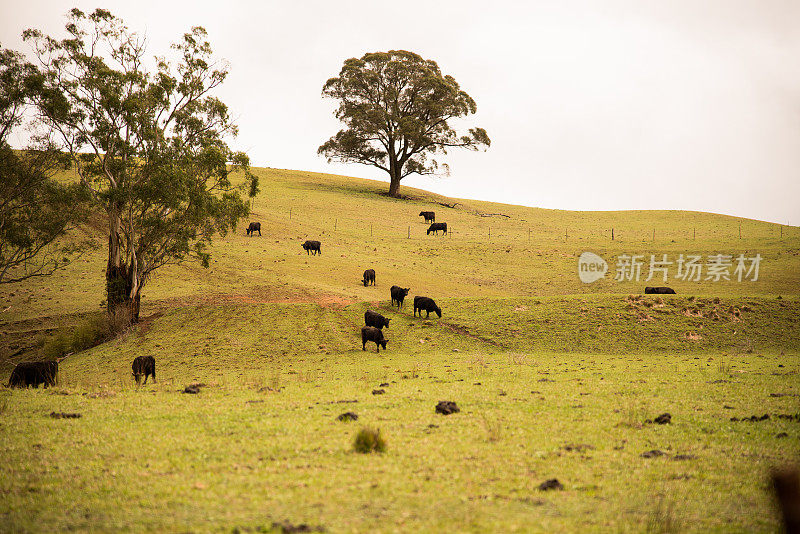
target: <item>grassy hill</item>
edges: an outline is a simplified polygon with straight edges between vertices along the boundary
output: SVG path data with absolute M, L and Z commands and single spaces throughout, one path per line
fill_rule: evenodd
M 386 197 L 384 183 L 348 177 L 272 169 L 258 169 L 262 191 L 254 201 L 250 219 L 262 222 L 262 237 L 245 236 L 246 220 L 236 232 L 216 240 L 212 248 L 213 262 L 209 270 L 192 263 L 160 269 L 143 293 L 143 316 L 180 307 L 214 304 L 312 303 L 323 304 L 387 303 L 391 284 L 411 288 L 411 295 L 421 294 L 440 299 L 479 299 L 487 309 L 475 315 L 483 328 L 504 330 L 515 317 L 493 315 L 491 299 L 542 299 L 555 304 L 536 308 L 576 320 L 557 320 L 540 330 L 538 346 L 554 350 L 570 346 L 612 351 L 615 343 L 582 341 L 582 332 L 604 328 L 605 322 L 617 320 L 617 307 L 644 308 L 621 300 L 629 294 L 640 294 L 644 285 L 661 285 L 657 278 L 646 283 L 646 269 L 640 281 L 614 281 L 614 258 L 621 254 L 664 255 L 674 262 L 679 255 L 760 254 L 763 258 L 758 281 L 668 281 L 681 297 L 723 298 L 722 305 L 711 304 L 706 313 L 718 307 L 727 318 L 729 307 L 754 309 L 733 320 L 755 321 L 750 329 L 732 328 L 740 338 L 708 344 L 713 337 L 694 330 L 729 325 L 733 321 L 696 320 L 701 311 L 686 300 L 679 308 L 674 297 L 666 310 L 657 308 L 633 315 L 635 329 L 617 328 L 612 340 L 624 336 L 621 345 L 641 340 L 637 329 L 672 339 L 685 339 L 666 348 L 721 347 L 752 343 L 755 335 L 778 347 L 791 333 L 772 317 L 771 307 L 747 305 L 754 300 L 791 297 L 775 310 L 795 310 L 800 287 L 800 232 L 797 228 L 709 213 L 662 211 L 605 212 L 570 212 L 447 198 L 407 187 L 402 200 Z M 72 325 L 99 310 L 104 297 L 105 242 L 103 220 L 99 215 L 81 230 L 98 238 L 98 249 L 52 277 L 0 288 L 0 347 L 0 369 L 6 370 L 34 344 L 35 338 Z M 582 284 L 577 275 L 577 257 L 584 251 L 592 251 L 609 260 L 610 274 L 593 284 Z M 449 223 L 449 236 L 426 236 L 427 226 L 417 214 L 423 210 L 437 211 L 437 220 Z M 322 240 L 322 256 L 310 257 L 299 246 L 306 239 Z M 377 285 L 365 288 L 359 282 L 365 268 L 377 270 Z M 447 319 L 472 303 L 447 303 Z M 677 320 L 649 322 L 673 310 Z
M 235 232 L 214 241 L 210 270 L 191 264 L 162 268 L 144 290 L 141 324 L 119 338 L 62 361 L 59 387 L 48 390 L 0 390 L 0 447 L 7 455 L 0 472 L 0 531 L 75 530 L 108 531 L 270 531 L 273 522 L 309 523 L 336 532 L 393 531 L 772 531 L 778 527 L 765 477 L 769 468 L 796 458 L 800 357 L 800 232 L 796 228 L 714 214 L 670 211 L 570 212 L 447 198 L 404 186 L 405 199 L 387 198 L 384 183 L 347 177 L 258 168 L 262 191 L 253 203 L 251 220 L 262 222 L 262 236 L 245 236 L 246 220 Z M 0 289 L 0 380 L 5 381 L 13 361 L 36 356 L 36 339 L 70 329 L 101 311 L 106 251 L 101 248 L 53 276 Z M 695 255 L 762 255 L 759 281 L 614 281 L 614 259 L 621 254 Z M 392 317 L 388 350 L 362 352 L 359 331 L 367 307 Z M 379 427 L 390 443 L 387 454 L 363 456 L 349 451 L 354 432 L 363 425 Z M 609 260 L 612 273 L 592 284 L 583 284 L 577 276 L 577 258 L 585 250 Z M 141 353 L 156 356 L 158 383 L 136 388 L 130 376 L 130 362 Z M 413 318 L 413 295 L 434 296 L 444 317 Z M 431 210 L 452 229 L 448 236 L 426 236 L 421 210 Z M 403 310 L 388 306 L 390 285 L 412 288 Z M 446 417 L 433 413 L 437 400 L 456 400 L 463 412 Z M 678 295 L 641 296 L 644 285 L 670 285 Z M 98 216 L 80 230 L 103 242 L 103 220 Z M 322 256 L 307 256 L 299 245 L 307 238 L 322 241 Z M 564 484 L 564 491 L 540 492 L 537 485 L 554 476 Z M 360 277 L 366 268 L 376 269 L 377 285 L 363 288 Z M 350 409 L 360 416 L 358 423 L 339 423 L 335 416 Z M 674 423 L 662 426 L 645 422 L 666 411 Z M 191 381 L 205 384 L 197 396 L 180 393 Z M 80 412 L 80 419 L 52 419 L 52 412 Z M 771 417 L 758 423 L 730 420 L 764 413 Z M 665 454 L 652 459 L 640 455 L 655 448 Z

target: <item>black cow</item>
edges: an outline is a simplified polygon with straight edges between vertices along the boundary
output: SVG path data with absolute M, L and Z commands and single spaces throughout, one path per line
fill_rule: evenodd
M 363 283 L 365 287 L 369 285 L 375 285 L 375 272 L 372 268 L 364 271 L 362 283 Z
M 362 342 L 362 350 L 365 350 L 366 343 L 369 341 L 376 343 L 376 352 L 380 352 L 381 345 L 386 351 L 387 340 L 384 339 L 381 329 L 369 326 L 365 326 L 361 328 Z
M 247 235 L 249 236 L 254 235 L 257 230 L 258 232 L 260 237 L 262 235 L 261 232 L 261 226 L 260 222 L 251 222 L 248 227 L 247 231 Z
M 369 326 L 381 329 L 385 326 L 385 327 L 389 328 L 389 323 L 391 319 L 388 319 L 376 312 L 370 311 L 372 310 L 367 310 L 364 315 L 365 321 L 366 326 Z
M 445 235 L 447 234 L 447 223 L 434 223 L 432 224 L 431 224 L 427 231 L 427 236 L 428 234 L 429 236 L 432 231 L 435 235 L 438 235 L 438 231 L 442 230 Z
M 431 223 L 435 222 L 435 212 L 429 211 L 420 211 L 419 216 L 424 216 L 424 222 L 426 223 L 431 222 Z
M 396 300 L 398 307 L 402 307 L 404 300 L 411 288 L 401 288 L 398 286 L 392 286 L 390 289 L 391 298 L 392 302 L 391 301 L 392 307 Z
M 137 384 L 140 384 L 141 376 L 144 375 L 144 385 L 147 381 L 148 375 L 152 375 L 154 381 L 156 380 L 155 369 L 155 360 L 153 356 L 137 356 L 132 363 L 132 372 Z
M 435 312 L 440 319 L 442 315 L 441 310 L 436 304 L 434 300 L 428 297 L 420 296 L 414 296 L 414 316 L 416 317 L 417 312 L 419 309 L 419 315 L 421 318 L 421 312 L 426 310 L 426 318 L 430 317 L 429 316 L 430 312 Z
M 9 379 L 8 387 L 27 387 L 31 386 L 38 388 L 39 384 L 44 384 L 45 387 L 56 385 L 58 370 L 58 362 L 54 360 L 47 361 L 21 362 L 15 366 Z
M 674 290 L 668 287 L 645 287 L 645 294 L 677 294 Z
M 301 245 L 304 250 L 306 250 L 307 254 L 312 253 L 315 255 L 318 253 L 321 255 L 321 242 L 314 240 L 307 240 Z

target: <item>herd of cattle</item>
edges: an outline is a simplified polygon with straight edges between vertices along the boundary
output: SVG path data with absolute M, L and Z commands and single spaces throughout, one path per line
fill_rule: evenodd
M 385 317 L 379 313 L 368 309 L 364 315 L 365 326 L 361 327 L 362 343 L 362 350 L 366 350 L 366 342 L 376 342 L 376 351 L 379 352 L 381 347 L 386 351 L 386 345 L 388 341 L 384 338 L 382 331 L 383 327 L 389 328 L 389 323 L 391 319 Z M 428 318 L 431 312 L 436 313 L 440 319 L 442 315 L 441 309 L 432 298 L 421 296 L 414 296 L 414 318 L 419 312 L 419 317 L 422 318 L 422 312 L 426 311 L 426 318 Z M 394 306 L 396 302 L 399 309 L 402 307 L 410 288 L 403 288 L 395 285 L 390 288 L 391 306 Z M 375 275 L 374 269 L 370 269 L 364 272 L 364 285 L 366 286 L 367 277 L 371 275 L 372 285 L 374 285 Z
M 46 361 L 21 362 L 13 368 L 7 387 L 38 387 L 41 383 L 46 387 L 55 385 L 58 373 L 58 360 Z M 368 309 L 364 315 L 365 326 L 361 327 L 362 350 L 366 350 L 366 342 L 375 342 L 378 354 L 381 347 L 385 350 L 388 342 L 383 335 L 383 327 L 388 329 L 390 320 L 379 313 Z M 150 375 L 155 382 L 155 359 L 151 356 L 139 356 L 132 362 L 132 375 L 138 385 L 143 377 L 145 385 Z M 427 319 L 432 311 L 441 319 L 442 311 L 432 298 L 417 295 L 413 301 L 414 317 L 422 317 L 422 311 L 426 312 Z M 427 231 L 428 235 L 433 232 L 436 236 L 441 229 L 447 235 L 447 223 L 435 223 L 435 211 L 421 211 L 419 215 L 424 218 L 425 223 L 431 223 Z M 400 309 L 410 289 L 394 285 L 390 288 L 391 306 L 397 305 Z M 307 240 L 301 246 L 308 254 L 321 255 L 321 242 L 314 240 Z M 366 269 L 363 274 L 362 282 L 364 286 L 375 285 L 376 275 L 374 269 Z M 668 287 L 645 287 L 645 294 L 675 294 L 674 290 Z M 247 236 L 254 236 L 256 231 L 261 236 L 261 223 L 252 221 L 247 228 Z

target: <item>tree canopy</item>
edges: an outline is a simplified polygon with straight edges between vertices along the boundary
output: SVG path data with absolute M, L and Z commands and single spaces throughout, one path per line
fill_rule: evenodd
M 121 305 L 129 307 L 133 321 L 138 319 L 141 290 L 156 269 L 164 265 L 194 258 L 209 266 L 208 245 L 213 235 L 234 229 L 238 220 L 249 213 L 242 192 L 253 196 L 258 192 L 257 178 L 249 172 L 249 157 L 230 148 L 224 139 L 237 134 L 226 105 L 212 94 L 227 76 L 227 66 L 214 62 L 205 30 L 196 26 L 172 47 L 174 60 L 159 56 L 149 68 L 145 40 L 127 28 L 119 18 L 100 8 L 88 15 L 75 8 L 68 15 L 65 39 L 57 40 L 36 30 L 26 30 L 22 36 L 31 43 L 40 64 L 41 87 L 35 102 L 40 120 L 51 128 L 62 148 L 70 155 L 81 182 L 90 190 L 94 202 L 108 214 L 108 261 L 106 271 L 107 306 L 111 314 Z M 239 170 L 245 173 L 244 183 L 236 187 L 231 180 L 231 173 Z
M 371 165 L 388 173 L 390 178 L 389 196 L 399 196 L 400 180 L 411 174 L 436 174 L 440 166 L 436 157 L 447 154 L 447 149 L 459 147 L 474 150 L 491 145 L 485 129 L 476 127 L 460 135 L 447 121 L 474 114 L 477 109 L 475 101 L 463 90 L 452 76 L 442 74 L 436 62 L 424 59 L 415 53 L 406 51 L 366 53 L 361 59 L 347 59 L 338 77 L 329 79 L 322 89 L 323 96 L 339 100 L 335 116 L 347 126 L 318 148 L 318 153 L 333 161 Z
M 0 284 L 18 282 L 29 278 L 48 275 L 67 264 L 87 248 L 87 242 L 60 239 L 82 218 L 85 197 L 81 186 L 59 184 L 52 176 L 64 166 L 64 156 L 52 146 L 33 137 L 27 150 L 13 150 L 8 142 L 9 136 L 23 125 L 24 110 L 37 89 L 35 85 L 36 69 L 18 53 L 0 46 Z

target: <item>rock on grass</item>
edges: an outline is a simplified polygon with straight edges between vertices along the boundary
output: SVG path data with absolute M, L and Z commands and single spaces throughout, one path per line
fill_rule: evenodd
M 537 488 L 542 491 L 557 490 L 563 490 L 564 488 L 562 484 L 557 480 L 559 479 L 549 479 L 541 483 Z
M 460 412 L 460 410 L 455 402 L 451 401 L 439 401 L 435 408 L 435 412 L 444 415 L 448 415 Z
M 358 416 L 356 413 L 352 412 L 347 412 L 340 414 L 337 418 L 338 421 L 347 422 L 354 421 L 358 420 Z

